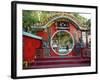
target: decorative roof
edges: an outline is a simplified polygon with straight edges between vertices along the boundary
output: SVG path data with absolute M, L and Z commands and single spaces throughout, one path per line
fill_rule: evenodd
M 23 35 L 33 38 L 37 39 L 42 40 L 43 38 L 39 36 L 26 32 L 23 31 Z
M 66 18 L 70 20 L 68 21 L 70 21 L 75 24 L 75 25 L 79 27 L 79 29 L 84 30 L 89 30 L 87 28 L 83 28 L 84 24 L 83 26 L 79 21 L 78 19 L 77 21 L 77 17 L 76 19 L 72 14 L 68 13 L 64 13 L 64 11 L 61 15 L 61 13 L 57 13 L 57 14 L 50 17 L 46 20 L 44 21 L 46 22 L 39 22 L 33 25 L 32 27 L 35 28 L 35 27 L 44 28 L 49 25 L 50 25 L 50 23 L 60 18 Z

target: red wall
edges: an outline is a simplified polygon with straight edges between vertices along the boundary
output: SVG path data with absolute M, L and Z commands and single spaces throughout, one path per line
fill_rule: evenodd
M 45 40 L 48 40 L 48 33 L 42 30 L 40 31 L 38 31 L 36 35 L 41 37 Z
M 45 51 L 41 48 L 40 47 L 42 46 L 42 40 L 40 40 L 33 38 L 23 35 L 23 54 L 24 52 L 23 56 L 23 60 L 26 61 L 31 61 L 35 59 L 36 51 L 37 48 L 40 48 L 41 49 L 41 54 L 45 54 L 43 52 Z M 42 30 L 40 31 L 38 31 L 36 35 L 40 36 L 41 37 L 47 41 L 48 41 L 48 34 L 46 31 Z M 80 35 L 80 32 L 78 31 L 77 30 L 76 26 L 70 23 L 69 24 L 69 30 L 68 30 L 72 35 L 73 37 L 74 35 L 74 31 L 78 32 Z M 57 30 L 55 23 L 52 24 L 52 25 L 48 27 L 51 33 L 49 35 L 51 35 L 52 36 Z M 53 52 L 55 51 L 52 50 L 50 45 L 49 44 L 50 50 L 50 55 L 53 56 L 60 56 L 57 54 Z M 76 54 L 74 50 L 71 51 L 73 52 L 71 52 L 66 56 L 75 56 L 77 53 Z
M 41 44 L 42 41 L 37 39 L 36 39 L 23 35 L 23 60 L 26 61 L 30 61 L 34 60 L 36 53 L 36 48 L 40 48 Z

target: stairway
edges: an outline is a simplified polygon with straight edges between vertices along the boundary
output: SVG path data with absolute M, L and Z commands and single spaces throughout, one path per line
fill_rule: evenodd
M 29 64 L 28 68 L 31 69 L 35 69 L 48 68 L 56 68 L 69 67 L 79 67 L 86 66 L 90 66 L 91 63 L 89 62 L 91 61 L 90 57 L 75 57 L 69 56 L 71 57 L 67 56 L 61 56 L 63 57 L 56 56 L 52 56 L 54 57 L 39 58 L 36 58 L 34 63 Z

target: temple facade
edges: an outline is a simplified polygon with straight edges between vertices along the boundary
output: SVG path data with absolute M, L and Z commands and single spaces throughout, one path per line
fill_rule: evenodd
M 32 29 L 36 30 L 35 33 L 36 34 L 33 34 L 23 31 L 23 67 L 24 69 L 37 68 L 50 68 L 61 67 L 65 67 L 84 66 L 88 66 L 92 63 L 90 63 L 91 59 L 91 54 L 90 50 L 91 44 L 90 46 L 91 37 L 90 30 L 88 29 L 82 28 L 80 24 L 79 25 L 79 21 L 74 18 L 74 17 L 66 15 L 58 15 L 51 18 L 43 25 L 41 25 L 37 27 L 37 25 L 33 25 L 32 28 Z

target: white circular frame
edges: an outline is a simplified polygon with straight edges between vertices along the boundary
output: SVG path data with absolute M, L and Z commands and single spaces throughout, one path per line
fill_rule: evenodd
M 59 30 L 55 32 L 52 36 L 50 41 L 50 45 L 52 49 L 54 52 L 55 53 L 58 55 L 67 55 L 73 50 L 74 46 L 74 38 L 70 32 L 66 30 Z M 52 39 L 56 33 L 61 32 L 59 31 L 63 31 L 69 33 L 73 40 L 73 43 L 72 50 L 68 52 L 65 54 L 60 54 L 55 51 L 52 46 Z

